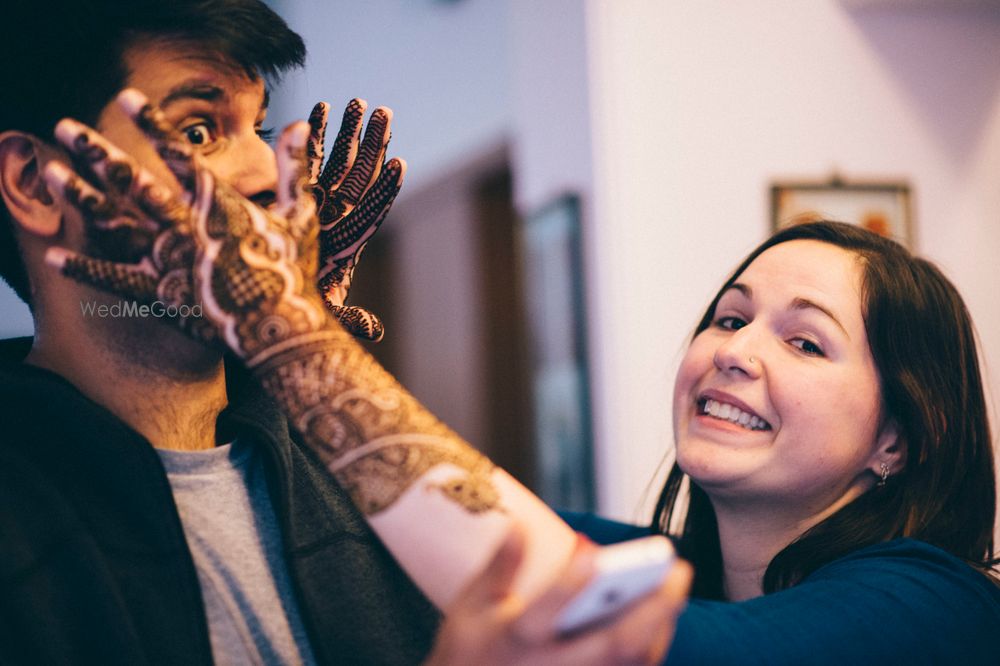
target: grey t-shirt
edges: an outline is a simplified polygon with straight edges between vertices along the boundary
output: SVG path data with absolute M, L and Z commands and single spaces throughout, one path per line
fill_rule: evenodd
M 238 441 L 206 451 L 157 450 L 166 469 L 198 575 L 206 610 L 214 661 L 218 664 L 314 664 L 315 660 L 296 605 L 282 549 L 281 537 L 267 487 L 260 455 L 251 444 Z

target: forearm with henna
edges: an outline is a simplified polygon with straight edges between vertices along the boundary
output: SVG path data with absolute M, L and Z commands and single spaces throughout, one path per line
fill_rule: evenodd
M 291 342 L 279 350 L 268 351 L 265 358 L 251 361 L 250 367 L 267 392 L 279 403 L 297 431 L 318 454 L 365 515 L 374 515 L 388 508 L 431 468 L 446 462 L 464 471 L 445 483 L 432 486 L 472 513 L 501 509 L 501 499 L 489 476 L 494 466 L 419 403 L 334 321 L 322 334 Z

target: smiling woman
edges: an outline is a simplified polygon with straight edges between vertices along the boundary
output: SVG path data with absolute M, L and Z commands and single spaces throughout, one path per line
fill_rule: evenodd
M 781 243 L 762 253 L 721 295 L 710 324 L 695 337 L 681 365 L 675 388 L 674 407 L 678 465 L 710 495 L 723 544 L 741 543 L 742 526 L 752 522 L 759 538 L 765 529 L 775 547 L 792 541 L 803 531 L 874 487 L 883 464 L 893 473 L 902 469 L 902 452 L 892 418 L 885 418 L 879 392 L 879 378 L 865 334 L 861 297 L 862 265 L 855 253 L 810 239 Z M 759 595 L 761 582 L 756 572 L 749 577 L 725 576 L 728 598 L 747 598 Z M 745 553 L 723 553 L 727 566 Z
M 996 499 L 992 445 L 972 323 L 958 292 L 936 267 L 891 241 L 851 225 L 821 221 L 779 231 L 743 261 L 706 309 L 678 372 L 674 396 L 674 427 L 678 458 L 659 499 L 651 531 L 668 532 L 671 525 L 680 525 L 679 551 L 695 565 L 696 575 L 690 605 L 679 621 L 669 663 L 737 663 L 751 655 L 763 663 L 999 663 L 1000 591 L 993 574 L 993 527 Z M 576 524 L 599 540 L 613 541 L 629 534 L 623 527 L 591 519 Z

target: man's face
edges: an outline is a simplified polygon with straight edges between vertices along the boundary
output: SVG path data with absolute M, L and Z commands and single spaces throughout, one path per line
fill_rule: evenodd
M 136 88 L 162 109 L 168 121 L 196 147 L 205 166 L 243 195 L 266 207 L 273 200 L 277 174 L 274 152 L 263 137 L 261 127 L 266 114 L 266 96 L 263 81 L 250 79 L 243 71 L 191 46 L 147 41 L 126 51 L 125 62 L 128 72 L 125 86 Z M 84 325 L 84 331 L 135 364 L 169 373 L 185 369 L 211 367 L 218 363 L 218 354 L 185 337 L 171 322 L 153 318 L 129 318 L 107 319 L 84 317 L 76 322 L 64 322 L 60 325 Z M 113 100 L 101 112 L 95 127 L 104 137 L 131 156 L 169 188 L 179 193 L 180 186 L 150 143 Z M 72 249 L 81 249 L 91 255 L 119 261 L 135 261 L 134 253 L 120 254 L 127 245 L 99 235 L 88 238 L 83 221 L 72 211 L 67 211 L 65 236 L 62 242 Z M 114 303 L 119 298 L 87 288 L 76 289 L 61 278 L 55 285 L 65 298 Z
M 271 202 L 276 182 L 275 155 L 263 136 L 262 127 L 266 114 L 266 96 L 263 81 L 250 79 L 242 69 L 232 66 L 205 52 L 189 46 L 155 42 L 126 50 L 125 60 L 128 71 L 126 86 L 136 88 L 162 109 L 167 119 L 197 148 L 205 164 L 215 175 L 245 196 L 265 206 Z M 180 187 L 156 154 L 152 146 L 113 101 L 100 114 L 96 129 L 177 191 Z

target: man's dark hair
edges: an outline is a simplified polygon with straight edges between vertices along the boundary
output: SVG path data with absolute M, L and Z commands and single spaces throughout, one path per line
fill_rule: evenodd
M 996 502 L 993 449 L 973 324 L 960 294 L 938 268 L 894 242 L 856 226 L 833 222 L 819 222 L 786 228 L 765 241 L 744 260 L 711 301 L 693 335 L 697 336 L 712 324 L 719 299 L 758 256 L 775 245 L 796 240 L 812 240 L 827 243 L 856 254 L 862 265 L 862 308 L 869 346 L 878 372 L 885 416 L 897 424 L 899 440 L 906 451 L 905 468 L 888 479 L 884 487 L 873 488 L 802 534 L 772 559 L 762 580 L 765 594 L 791 587 L 823 565 L 856 550 L 904 536 L 919 539 L 943 549 L 986 571 L 993 563 L 993 527 Z M 682 536 L 682 552 L 696 567 L 693 595 L 722 599 L 722 558 L 715 514 L 707 494 L 692 480 Z M 659 499 L 653 527 L 666 533 L 676 509 L 684 473 L 675 463 Z
M 253 80 L 262 76 L 271 83 L 290 68 L 304 65 L 305 45 L 278 15 L 258 0 L 18 0 L 5 7 L 0 25 L 0 90 L 4 91 L 0 109 L 0 131 L 19 130 L 50 142 L 54 125 L 65 116 L 93 125 L 104 107 L 124 85 L 128 74 L 124 60 L 126 49 L 153 39 L 192 45 L 244 70 Z M 6 207 L 0 214 L 0 275 L 30 306 L 28 281 Z

